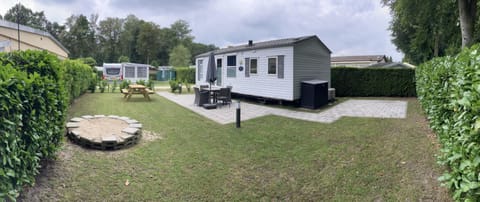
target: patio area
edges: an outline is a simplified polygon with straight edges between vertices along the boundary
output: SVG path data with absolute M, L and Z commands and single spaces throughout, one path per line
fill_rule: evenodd
M 374 100 L 350 99 L 322 112 L 316 113 L 295 111 L 291 110 L 274 108 L 260 105 L 241 102 L 241 119 L 242 121 L 267 115 L 274 115 L 309 121 L 325 123 L 332 123 L 344 116 L 351 117 L 384 118 L 406 118 L 407 110 L 407 101 L 384 100 Z M 203 116 L 221 124 L 235 123 L 235 114 L 237 101 L 233 100 L 231 107 L 225 106 L 215 109 L 208 110 L 194 105 L 194 94 L 174 94 L 167 92 L 156 92 L 161 96 L 167 99 L 193 111 Z

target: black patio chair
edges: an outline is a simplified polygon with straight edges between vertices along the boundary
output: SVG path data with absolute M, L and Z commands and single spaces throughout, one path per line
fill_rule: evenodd
M 217 96 L 217 101 L 221 101 L 222 105 L 228 104 L 230 108 L 231 101 L 232 103 L 231 98 L 231 89 L 229 88 L 221 88 L 219 91 L 219 92 Z
M 195 96 L 194 104 L 198 106 L 203 106 L 205 104 L 209 103 L 209 92 L 207 91 L 200 90 L 199 88 L 195 87 L 194 86 Z
M 200 90 L 208 90 L 209 89 L 209 85 L 200 85 Z

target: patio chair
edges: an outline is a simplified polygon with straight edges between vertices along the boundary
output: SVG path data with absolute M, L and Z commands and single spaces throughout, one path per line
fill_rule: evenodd
M 209 103 L 209 92 L 207 91 L 203 91 L 196 87 L 194 87 L 195 95 L 195 97 L 194 104 L 198 106 L 203 106 L 203 104 Z
M 231 100 L 231 89 L 227 87 L 228 88 L 221 88 L 217 96 L 217 100 L 222 102 L 223 105 L 228 104 L 230 108 L 230 105 L 232 101 Z
M 209 85 L 200 85 L 200 90 L 205 90 L 209 88 Z

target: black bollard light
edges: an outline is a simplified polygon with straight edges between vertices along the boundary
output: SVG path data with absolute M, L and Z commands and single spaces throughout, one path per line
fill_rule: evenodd
M 240 119 L 241 121 L 240 112 L 241 112 L 240 105 L 240 101 L 237 102 L 236 115 L 236 128 L 240 128 Z

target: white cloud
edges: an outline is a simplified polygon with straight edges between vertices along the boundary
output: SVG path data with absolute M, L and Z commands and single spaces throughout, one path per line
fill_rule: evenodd
M 125 17 L 129 14 L 133 14 L 142 19 L 155 22 L 162 27 L 167 27 L 176 20 L 183 19 L 189 22 L 197 42 L 212 44 L 222 47 L 233 44 L 245 43 L 249 40 L 260 41 L 270 39 L 308 35 L 317 35 L 333 51 L 333 55 L 351 55 L 384 54 L 391 56 L 397 61 L 401 60 L 402 56 L 391 42 L 390 32 L 388 29 L 390 18 L 388 9 L 381 6 L 379 0 L 298 0 L 294 1 L 288 0 L 263 1 L 253 0 L 207 0 L 203 1 L 193 0 L 174 1 L 164 0 L 153 1 L 149 0 L 21 0 L 22 4 L 35 11 L 44 11 L 48 19 L 62 23 L 72 14 L 83 14 L 87 16 L 93 13 L 98 13 L 101 19 L 108 17 Z M 3 5 L 0 9 L 0 13 L 4 14 L 10 8 L 18 2 L 18 0 L 2 0 Z

